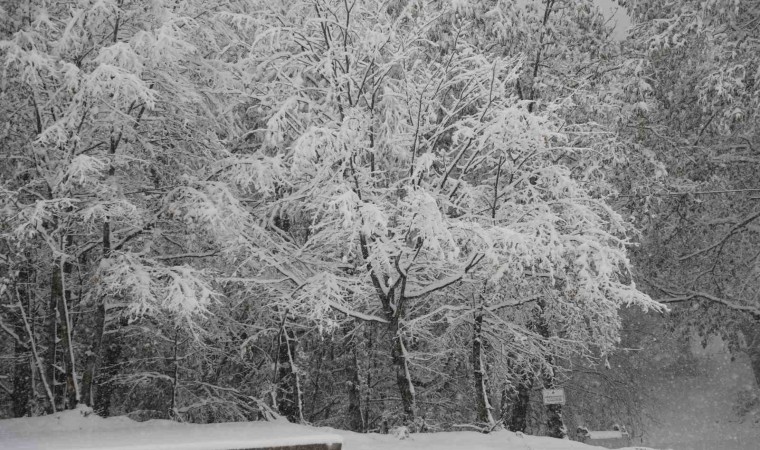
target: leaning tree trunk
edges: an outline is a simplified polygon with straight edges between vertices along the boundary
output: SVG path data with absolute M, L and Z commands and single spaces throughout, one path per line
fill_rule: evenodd
M 20 319 L 25 335 L 28 340 L 28 347 L 31 352 L 32 360 L 39 374 L 40 379 L 44 389 L 48 403 L 47 411 L 54 413 L 56 412 L 56 403 L 53 388 L 48 382 L 46 375 L 46 368 L 40 353 L 37 349 L 35 332 L 32 327 L 33 318 L 27 316 L 20 294 L 17 299 L 17 305 Z M 34 380 L 34 374 L 30 367 L 30 387 Z M 28 308 L 31 314 L 32 309 L 30 304 Z M 33 394 L 34 388 L 30 388 Z

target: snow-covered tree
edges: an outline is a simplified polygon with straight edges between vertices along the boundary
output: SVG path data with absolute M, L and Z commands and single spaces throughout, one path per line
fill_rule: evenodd
M 467 305 L 453 293 L 465 289 L 486 291 L 510 288 L 515 295 L 506 301 L 517 304 L 542 298 L 557 334 L 541 338 L 564 346 L 576 341 L 584 351 L 593 346 L 607 352 L 615 343 L 618 329 L 617 308 L 622 304 L 653 305 L 629 283 L 625 222 L 560 160 L 575 150 L 556 116 L 532 107 L 533 101 L 518 98 L 516 86 L 525 61 L 523 56 L 497 57 L 482 52 L 466 31 L 470 19 L 460 8 L 411 2 L 394 9 L 364 1 L 351 4 L 329 2 L 267 7 L 268 33 L 260 35 L 250 66 L 256 68 L 260 92 L 251 107 L 262 123 L 250 146 L 259 164 L 277 165 L 280 178 L 253 214 L 261 220 L 247 252 L 261 264 L 259 274 L 288 309 L 331 328 L 336 314 L 387 324 L 390 353 L 405 418 L 411 422 L 417 415 L 416 373 L 426 371 L 414 350 L 433 341 L 438 323 L 454 314 L 470 316 L 481 307 Z M 519 343 L 529 330 L 504 326 L 499 339 Z M 439 39 L 438 21 L 456 24 L 449 40 Z
M 213 5 L 203 2 L 73 1 L 6 3 L 1 43 L 3 144 L 9 151 L 0 189 L 0 225 L 3 352 L 15 354 L 14 377 L 29 380 L 31 390 L 18 389 L 18 406 L 31 398 L 34 413 L 87 403 L 101 411 L 200 421 L 260 418 L 279 413 L 295 421 L 318 420 L 362 430 L 441 419 L 452 409 L 445 396 L 474 395 L 476 420 L 492 426 L 496 419 L 490 378 L 498 388 L 558 382 L 565 359 L 595 357 L 610 351 L 618 340 L 620 305 L 657 306 L 632 284 L 627 249 L 632 228 L 607 204 L 610 189 L 602 166 L 618 157 L 615 141 L 594 120 L 612 110 L 596 88 L 606 71 L 607 49 L 566 54 L 582 35 L 601 37 L 598 17 L 587 0 L 537 3 L 525 10 L 497 2 L 393 2 L 316 0 L 244 1 Z M 456 417 L 473 418 L 459 406 Z
M 22 299 L 9 287 L 32 274 L 37 283 L 24 286 L 31 298 L 30 321 L 43 320 L 46 326 L 21 338 L 30 345 L 37 341 L 41 380 L 49 391 L 48 411 L 59 407 L 56 367 L 65 367 L 67 408 L 79 402 L 94 403 L 94 384 L 103 358 L 120 345 L 114 337 L 120 315 L 129 318 L 160 315 L 170 310 L 180 326 L 195 327 L 192 316 L 208 307 L 217 294 L 204 259 L 230 246 L 230 231 L 242 211 L 225 184 L 207 178 L 204 168 L 231 153 L 226 140 L 239 134 L 232 112 L 236 89 L 241 89 L 226 51 L 236 24 L 228 16 L 217 14 L 202 2 L 152 2 L 148 5 L 118 1 L 74 1 L 53 3 L 30 1 L 23 5 L 6 2 L 10 26 L 0 47 L 4 125 L 2 137 L 10 169 L 2 185 L 4 264 L 8 281 L 4 286 L 9 311 L 21 308 Z M 88 336 L 77 344 L 71 339 L 76 321 L 78 336 Z M 27 266 L 32 270 L 23 275 L 14 268 Z
M 631 57 L 627 63 L 630 83 L 627 89 L 631 103 L 638 106 L 628 125 L 637 146 L 658 162 L 658 171 L 632 184 L 628 205 L 640 221 L 646 237 L 641 256 L 643 276 L 658 297 L 672 305 L 687 304 L 688 308 L 676 308 L 674 314 L 682 325 L 703 335 L 721 334 L 735 350 L 744 347 L 752 359 L 756 378 L 760 379 L 760 352 L 757 347 L 758 287 L 757 256 L 758 252 L 756 192 L 758 101 L 758 43 L 753 37 L 760 10 L 755 2 L 688 1 L 676 2 L 628 1 L 628 6 L 636 23 L 630 42 Z

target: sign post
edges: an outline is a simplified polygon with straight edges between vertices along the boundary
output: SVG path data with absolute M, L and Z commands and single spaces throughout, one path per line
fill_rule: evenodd
M 564 389 L 561 388 L 557 389 L 542 389 L 543 399 L 543 403 L 546 405 L 551 405 L 555 404 L 564 405 L 565 403 L 565 396 Z

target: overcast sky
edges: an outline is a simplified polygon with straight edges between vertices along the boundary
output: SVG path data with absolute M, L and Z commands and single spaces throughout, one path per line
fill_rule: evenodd
M 631 20 L 624 8 L 620 7 L 617 3 L 612 0 L 595 0 L 606 17 L 611 17 L 612 23 L 616 23 L 616 28 L 614 34 L 616 38 L 622 40 L 625 36 L 631 26 Z
M 616 24 L 614 35 L 616 39 L 620 40 L 624 39 L 631 26 L 631 20 L 624 8 L 619 6 L 614 0 L 594 0 L 606 17 L 611 19 L 611 24 Z M 516 0 L 518 5 L 525 5 L 532 1 L 540 1 L 538 0 Z

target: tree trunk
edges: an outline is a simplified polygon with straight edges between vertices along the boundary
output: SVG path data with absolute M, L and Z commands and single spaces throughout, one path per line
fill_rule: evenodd
M 98 304 L 95 315 L 93 333 L 83 376 L 82 389 L 85 403 L 90 406 L 100 415 L 107 416 L 110 408 L 111 387 L 105 385 L 115 373 L 115 364 L 121 351 L 120 345 L 111 338 L 106 343 L 107 307 L 107 298 L 103 297 Z M 103 260 L 110 258 L 112 253 L 111 240 L 111 231 L 109 219 L 103 222 L 102 235 Z M 102 351 L 106 346 L 105 367 L 110 368 L 108 376 L 98 375 L 103 358 Z
M 177 396 L 179 379 L 178 360 L 179 332 L 179 328 L 175 328 L 175 334 L 173 342 L 173 354 L 172 365 L 173 371 L 171 389 L 170 403 L 167 414 L 170 419 L 179 421 L 180 419 L 177 407 Z
M 483 314 L 482 305 L 480 310 L 475 313 L 474 324 L 473 347 L 474 380 L 475 384 L 477 414 L 476 419 L 477 422 L 493 425 L 494 421 L 491 411 L 491 406 L 488 399 L 487 382 L 487 374 L 483 358 L 483 336 L 482 332 Z
M 113 389 L 110 381 L 118 374 L 119 364 L 119 360 L 121 356 L 122 346 L 115 332 L 103 336 L 103 344 L 100 346 L 102 355 L 102 360 L 98 367 L 98 372 L 96 380 L 94 384 L 94 395 L 92 405 L 95 412 L 102 417 L 108 417 L 110 414 L 110 408 Z
M 376 361 L 374 353 L 373 340 L 373 323 L 367 323 L 367 356 L 369 360 L 367 364 L 366 383 L 365 404 L 363 421 L 365 428 L 364 432 L 370 428 L 370 411 L 372 388 L 372 374 L 376 367 L 375 365 Z
M 31 353 L 29 345 L 23 342 L 22 337 L 26 335 L 26 331 L 23 318 L 24 299 L 28 299 L 27 288 L 30 279 L 29 272 L 26 268 L 22 268 L 19 272 L 16 286 L 17 300 L 17 305 L 20 310 L 15 314 L 10 315 L 12 327 L 16 337 L 14 348 L 14 367 L 12 381 L 11 408 L 13 417 L 23 417 L 29 414 L 29 402 L 33 397 L 33 383 L 30 359 Z
M 303 423 L 302 396 L 299 376 L 295 361 L 297 342 L 294 335 L 285 325 L 284 320 L 279 334 L 278 351 L 278 364 L 279 368 L 278 375 L 277 402 L 279 413 L 286 417 L 290 421 L 296 423 Z
M 758 345 L 748 348 L 747 353 L 749 357 L 751 366 L 756 384 L 757 387 L 760 387 L 760 346 L 756 346 Z
M 29 415 L 29 401 L 32 397 L 32 376 L 30 362 L 30 353 L 28 345 L 24 345 L 20 338 L 25 335 L 26 333 L 23 322 L 20 317 L 13 315 L 13 332 L 19 337 L 16 341 L 14 349 L 14 366 L 12 384 L 13 391 L 11 395 L 11 405 L 13 417 L 23 417 Z M 19 301 L 19 307 L 23 307 L 22 301 Z
M 56 403 L 53 388 L 48 382 L 46 375 L 46 368 L 42 358 L 37 350 L 34 331 L 25 310 L 20 294 L 17 299 L 18 303 L 18 308 L 20 319 L 29 341 L 28 347 L 32 354 L 33 362 L 36 366 L 38 372 L 48 401 L 48 405 L 47 412 L 56 413 Z M 34 380 L 34 375 L 30 367 L 30 387 Z M 35 391 L 31 386 L 31 392 Z M 31 314 L 31 306 L 29 309 Z
M 555 404 L 545 406 L 547 417 L 547 436 L 563 439 L 567 437 L 567 430 L 564 424 L 562 414 L 562 405 Z M 548 338 L 552 335 L 548 324 L 543 314 L 543 310 L 545 307 L 545 302 L 541 299 L 538 303 L 540 309 L 536 312 L 533 327 L 542 337 Z M 557 388 L 553 371 L 555 364 L 555 360 L 551 355 L 547 359 L 547 363 L 551 369 L 544 369 L 544 389 L 552 389 Z
M 107 339 L 105 334 L 107 323 L 107 297 L 102 297 L 96 310 L 94 331 L 83 377 L 83 383 L 84 401 L 100 415 L 107 416 L 109 413 L 112 388 L 106 385 L 117 372 L 116 363 L 121 353 L 121 344 L 114 338 Z M 110 217 L 107 216 L 103 222 L 102 231 L 102 260 L 106 260 L 112 257 L 112 251 Z M 109 152 L 112 156 L 115 155 L 123 134 L 120 132 L 117 137 L 111 137 Z M 113 39 L 116 43 L 118 31 L 118 17 L 114 28 Z M 115 166 L 111 164 L 108 171 L 109 177 L 113 177 L 115 173 Z M 97 376 L 101 365 L 105 365 L 107 373 Z M 144 105 L 137 118 L 135 127 L 139 122 L 145 109 Z M 105 359 L 101 353 L 105 346 L 106 350 Z
M 564 424 L 562 413 L 562 405 L 558 404 L 546 405 L 547 419 L 547 435 L 551 437 L 562 439 L 567 438 L 567 430 Z
M 747 354 L 757 387 L 760 387 L 760 322 L 752 321 L 740 326 L 741 331 L 744 336 L 746 344 L 745 353 Z
M 527 415 L 529 410 L 530 392 L 532 388 L 532 382 L 526 378 L 521 381 L 512 397 L 512 405 L 509 423 L 506 424 L 508 430 L 515 432 L 522 432 L 524 433 L 527 427 Z
M 46 349 L 44 359 L 45 374 L 40 374 L 45 377 L 46 382 L 50 388 L 55 404 L 51 405 L 48 413 L 55 412 L 58 401 L 58 392 L 56 379 L 57 343 L 58 339 L 57 314 L 59 298 L 63 296 L 60 279 L 61 275 L 60 270 L 54 266 L 52 271 L 51 280 L 51 291 L 44 323 L 44 327 L 46 335 Z
M 564 423 L 562 413 L 562 404 L 553 404 L 551 405 L 546 405 L 547 421 L 547 435 L 554 438 L 565 439 L 567 438 L 567 430 Z M 556 389 L 555 379 L 553 373 L 546 371 L 544 377 L 544 389 Z M 549 363 L 553 365 L 553 360 L 550 358 Z
M 65 390 L 66 394 L 65 409 L 74 409 L 79 402 L 80 396 L 78 382 L 76 375 L 75 359 L 72 338 L 71 322 L 68 307 L 71 297 L 71 291 L 66 288 L 66 281 L 72 270 L 72 264 L 68 262 L 64 262 L 53 269 L 62 273 L 58 278 L 60 285 L 57 290 L 63 294 L 58 297 L 57 307 L 60 324 L 61 338 L 63 353 L 65 364 Z
M 398 317 L 394 317 L 390 324 L 390 334 L 393 338 L 392 349 L 392 360 L 396 375 L 396 379 L 400 394 L 402 403 L 403 411 L 402 423 L 407 424 L 414 424 L 416 417 L 416 400 L 414 387 L 412 382 L 408 364 L 408 356 L 402 332 L 399 325 L 399 321 Z
M 348 429 L 357 432 L 365 431 L 365 426 L 362 413 L 361 404 L 361 399 L 360 380 L 357 351 L 356 345 L 352 343 L 349 360 L 347 366 L 347 370 L 349 378 L 348 385 L 348 397 L 349 403 L 347 412 L 348 416 Z

